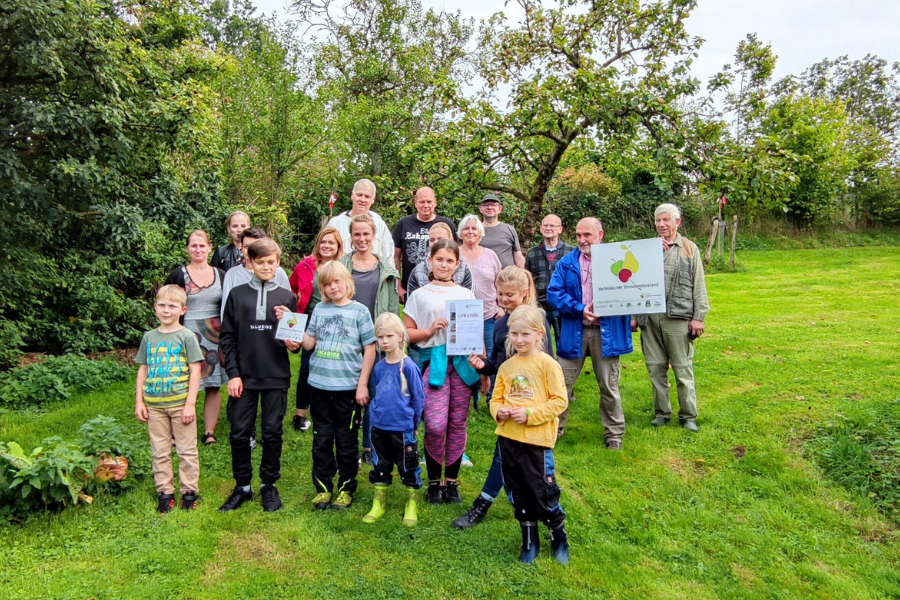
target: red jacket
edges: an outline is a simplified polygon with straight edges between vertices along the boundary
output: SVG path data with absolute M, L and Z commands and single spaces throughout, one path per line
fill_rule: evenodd
M 315 256 L 309 256 L 303 260 L 298 264 L 289 278 L 289 282 L 292 290 L 297 296 L 297 312 L 304 313 L 311 297 L 313 282 L 313 278 L 316 268 L 316 260 Z

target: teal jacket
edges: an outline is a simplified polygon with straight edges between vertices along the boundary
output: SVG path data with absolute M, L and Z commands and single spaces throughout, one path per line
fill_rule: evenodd
M 376 254 L 379 261 L 380 276 L 379 285 L 376 297 L 375 312 L 376 317 L 385 312 L 391 312 L 400 316 L 400 308 L 399 297 L 397 289 L 397 283 L 400 278 L 400 274 L 390 262 Z M 353 268 L 351 255 L 344 255 L 339 261 L 352 273 Z

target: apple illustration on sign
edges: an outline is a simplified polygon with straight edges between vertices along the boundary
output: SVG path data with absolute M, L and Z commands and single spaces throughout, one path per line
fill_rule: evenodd
M 290 318 L 287 322 L 289 328 L 292 328 L 297 325 L 297 319 L 295 316 Z
M 629 250 L 630 246 L 620 245 L 621 249 L 626 251 L 625 255 L 623 260 L 616 261 L 611 267 L 612 274 L 617 276 L 622 283 L 628 282 L 633 275 L 639 270 L 639 264 L 631 251 Z

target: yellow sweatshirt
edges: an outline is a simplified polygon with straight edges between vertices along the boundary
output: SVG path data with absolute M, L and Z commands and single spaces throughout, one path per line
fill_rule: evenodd
M 541 447 L 554 448 L 557 439 L 558 417 L 568 406 L 567 394 L 561 366 L 546 353 L 540 352 L 528 357 L 512 356 L 499 367 L 492 399 L 489 405 L 492 415 L 496 420 L 498 411 L 504 407 L 514 408 L 523 407 L 529 410 L 528 421 L 524 424 L 518 424 L 511 417 L 503 422 L 499 421 L 495 433 L 500 436 Z

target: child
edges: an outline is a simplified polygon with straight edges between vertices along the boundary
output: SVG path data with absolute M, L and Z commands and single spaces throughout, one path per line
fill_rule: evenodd
M 250 221 L 249 217 L 245 212 L 239 211 L 234 211 L 229 216 L 227 222 L 227 227 L 229 238 L 229 244 L 220 246 L 214 254 L 211 262 L 211 266 L 221 269 L 226 272 L 235 267 L 244 264 L 246 257 L 241 251 L 242 241 L 240 236 L 242 232 L 250 227 Z
M 532 564 L 539 551 L 539 539 L 536 521 L 541 520 L 549 527 L 554 557 L 561 565 L 569 561 L 567 534 L 564 525 L 565 513 L 559 503 L 560 490 L 556 482 L 553 451 L 557 436 L 558 417 L 568 406 L 562 368 L 550 356 L 540 351 L 547 335 L 544 312 L 532 306 L 523 305 L 514 310 L 509 319 L 509 333 L 506 352 L 510 357 L 499 369 L 493 398 L 489 407 L 498 424 L 496 431 L 499 437 L 503 479 L 511 494 L 516 516 L 522 528 L 522 546 L 519 561 Z
M 313 480 L 317 493 L 313 500 L 315 510 L 344 510 L 350 507 L 357 487 L 358 461 L 358 435 L 362 409 L 369 401 L 368 382 L 375 358 L 375 335 L 371 316 L 365 306 L 353 300 L 355 286 L 349 271 L 339 261 L 332 261 L 319 268 L 317 282 L 323 301 L 314 308 L 302 345 L 305 350 L 312 351 L 309 380 L 311 395 L 310 409 L 313 422 Z M 339 472 L 337 499 L 332 502 L 334 491 L 333 477 Z
M 457 482 L 467 438 L 467 420 L 472 386 L 479 380 L 478 375 L 463 356 L 447 357 L 446 350 L 448 322 L 446 316 L 447 301 L 476 299 L 472 291 L 453 282 L 453 275 L 459 265 L 459 247 L 453 240 L 440 239 L 432 247 L 430 253 L 432 270 L 430 283 L 418 289 L 408 297 L 405 307 L 404 323 L 411 341 L 418 344 L 424 372 L 425 402 L 423 417 L 425 425 L 425 456 L 429 481 L 426 500 L 433 505 L 462 503 Z M 444 483 L 440 482 L 443 470 Z
M 374 366 L 372 379 L 374 383 L 375 394 L 369 409 L 372 423 L 371 436 L 374 452 L 375 464 L 369 475 L 370 482 L 376 487 L 371 511 L 362 518 L 365 523 L 374 523 L 383 516 L 392 475 L 393 465 L 397 465 L 399 475 L 408 489 L 408 498 L 402 523 L 413 527 L 417 522 L 418 493 L 422 486 L 417 448 L 416 431 L 421 420 L 424 398 L 423 384 L 420 371 L 413 361 L 406 356 L 405 349 L 408 339 L 406 329 L 398 316 L 392 313 L 383 313 L 376 319 L 375 334 L 381 350 L 385 354 L 384 359 Z
M 274 280 L 281 256 L 279 245 L 266 237 L 252 242 L 246 251 L 254 273 L 250 282 L 236 287 L 230 292 L 225 305 L 221 329 L 220 347 L 223 353 L 228 380 L 229 402 L 227 412 L 231 427 L 232 470 L 236 485 L 231 495 L 220 508 L 220 512 L 233 511 L 252 498 L 251 436 L 256 432 L 257 405 L 261 404 L 263 452 L 260 466 L 261 494 L 264 512 L 272 512 L 281 508 L 282 504 L 275 484 L 280 477 L 283 425 L 291 376 L 290 360 L 285 348 L 295 352 L 299 350 L 299 342 L 275 340 L 277 324 L 276 307 L 283 306 L 292 311 L 296 311 L 296 298 L 293 293 L 279 286 Z
M 489 356 L 483 358 L 473 355 L 469 357 L 469 363 L 482 375 L 490 376 L 496 374 L 499 366 L 507 360 L 506 344 L 509 330 L 508 324 L 509 316 L 515 309 L 522 305 L 537 306 L 537 297 L 532 277 L 528 271 L 518 267 L 510 266 L 503 269 L 497 279 L 498 303 L 507 313 L 495 323 L 493 349 Z M 492 464 L 480 495 L 475 499 L 471 508 L 463 515 L 453 521 L 453 526 L 458 529 L 466 529 L 478 524 L 483 520 L 503 486 L 499 440 L 496 445 Z M 540 349 L 553 357 L 553 350 L 548 336 Z M 545 319 L 545 326 L 549 332 L 550 323 Z
M 157 293 L 154 309 L 161 326 L 144 334 L 135 362 L 140 365 L 137 376 L 135 414 L 139 421 L 147 423 L 152 453 L 152 468 L 157 491 L 159 495 L 158 512 L 163 515 L 172 510 L 175 503 L 171 450 L 173 434 L 179 461 L 179 476 L 182 498 L 181 509 L 194 510 L 198 497 L 199 466 L 195 407 L 200 383 L 201 366 L 204 356 L 196 336 L 180 324 L 179 320 L 186 312 L 186 294 L 180 286 L 166 284 Z

